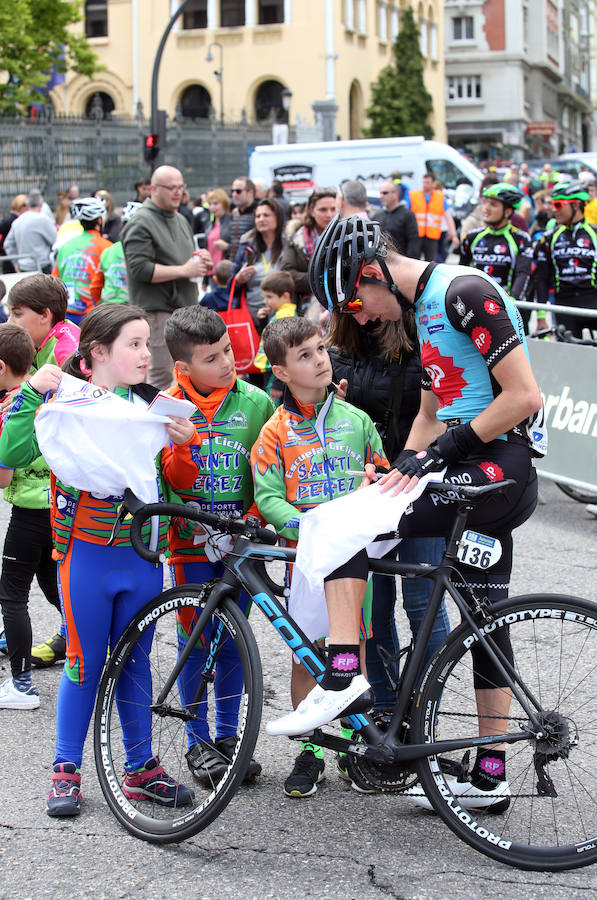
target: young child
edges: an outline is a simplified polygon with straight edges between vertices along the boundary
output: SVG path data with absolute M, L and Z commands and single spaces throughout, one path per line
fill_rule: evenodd
M 256 503 L 262 517 L 274 526 L 281 538 L 296 544 L 301 515 L 319 504 L 351 492 L 359 486 L 361 480 L 346 470 L 364 470 L 364 464 L 387 465 L 378 432 L 367 414 L 336 397 L 329 389 L 332 379 L 332 367 L 324 341 L 316 324 L 304 317 L 278 319 L 268 324 L 263 334 L 264 350 L 272 366 L 273 375 L 285 385 L 283 401 L 263 429 L 251 453 Z M 303 742 L 293 770 L 283 786 L 288 797 L 304 797 L 314 794 L 325 769 L 322 750 L 310 742 Z M 291 699 L 294 709 L 316 683 L 305 668 L 292 660 Z M 364 605 L 361 626 L 362 648 L 369 633 L 370 611 Z
M 191 420 L 197 432 L 199 446 L 194 450 L 198 474 L 193 486 L 176 492 L 185 502 L 194 501 L 207 511 L 243 516 L 250 512 L 254 514 L 250 451 L 262 427 L 273 411 L 270 401 L 260 389 L 236 377 L 230 340 L 223 320 L 212 310 L 192 306 L 176 310 L 166 324 L 165 339 L 175 364 L 176 385 L 169 390 L 174 396 L 191 400 L 197 408 Z M 188 750 L 187 759 L 190 771 L 202 786 L 211 787 L 222 777 L 235 747 L 240 696 L 243 687 L 242 674 L 236 649 L 229 641 L 222 648 L 217 662 L 214 687 L 216 699 L 216 733 L 210 737 L 206 705 L 202 704 L 198 711 L 198 721 L 187 723 Z M 191 522 L 189 529 L 180 520 L 172 525 L 169 538 L 175 584 L 200 583 L 221 576 L 224 570 L 222 562 L 206 556 L 211 549 L 201 526 Z M 208 649 L 195 649 L 178 684 L 185 700 L 192 703 Z M 181 650 L 196 621 L 197 611 L 189 607 L 179 615 L 179 641 Z M 261 766 L 252 759 L 245 780 L 253 780 L 261 771 Z M 250 598 L 243 592 L 240 607 L 247 613 Z
M 268 274 L 261 282 L 261 290 L 265 306 L 258 311 L 258 317 L 268 317 L 273 313 L 272 320 L 296 316 L 297 308 L 294 302 L 294 282 L 289 272 L 285 271 L 276 271 Z M 255 367 L 265 375 L 267 379 L 265 389 L 272 399 L 274 406 L 278 407 L 283 391 L 283 384 L 276 379 L 271 372 L 271 365 L 263 349 L 263 340 L 261 340 L 259 349 L 254 361 Z
M 200 301 L 200 305 L 217 312 L 221 312 L 227 309 L 229 300 L 229 292 L 227 285 L 229 279 L 232 271 L 233 265 L 232 261 L 228 260 L 221 260 L 215 267 L 213 278 L 216 285 L 214 289 L 204 294 Z
M 45 555 L 44 538 L 39 542 L 39 520 L 41 511 L 43 531 L 43 510 L 27 508 L 32 486 L 30 482 L 11 492 L 13 507 L 5 539 L 2 572 L 0 580 L 0 600 L 6 631 L 1 634 L 3 651 L 9 654 L 12 676 L 0 685 L 0 708 L 19 709 L 33 709 L 39 707 L 39 696 L 32 683 L 30 656 L 31 646 L 31 628 L 26 608 L 31 582 L 37 570 L 40 583 L 49 600 L 57 599 L 56 577 L 48 590 L 45 579 L 45 566 L 39 565 L 40 556 Z M 34 355 L 34 346 L 30 336 L 22 327 L 10 324 L 0 324 L 0 400 L 16 388 L 27 378 Z M 24 627 L 29 624 L 28 642 L 25 634 L 23 654 L 19 653 L 20 614 L 24 597 Z M 0 466 L 0 486 L 8 492 L 14 474 L 13 469 Z
M 129 541 L 129 523 L 125 520 L 112 546 L 107 543 L 118 515 L 122 497 L 78 491 L 53 478 L 52 526 L 55 549 L 59 564 L 60 592 L 67 629 L 67 657 L 58 692 L 56 753 L 47 810 L 50 816 L 71 816 L 80 813 L 80 770 L 84 744 L 108 648 L 113 648 L 130 620 L 148 600 L 162 590 L 162 569 L 138 557 Z M 149 364 L 149 327 L 144 311 L 136 307 L 105 303 L 89 313 L 82 324 L 79 348 L 62 366 L 67 373 L 85 380 L 82 367 L 91 373 L 91 381 L 134 403 L 147 403 L 157 394 L 156 389 L 144 383 Z M 126 753 L 124 793 L 130 799 L 183 807 L 193 801 L 194 793 L 167 775 L 151 752 L 151 718 L 122 723 Z M 40 454 L 34 430 L 34 418 L 47 392 L 57 390 L 63 372 L 55 365 L 45 365 L 21 388 L 0 435 L 0 460 L 4 466 L 25 466 Z M 161 473 L 180 487 L 191 483 L 197 471 L 190 451 L 197 442 L 194 427 L 187 419 L 174 418 L 167 430 L 175 447 L 163 464 L 156 459 L 156 478 L 160 500 L 168 490 Z M 150 692 L 149 641 L 145 653 L 130 660 L 130 697 L 123 691 L 118 699 L 134 703 Z M 159 548 L 166 544 L 167 521 L 159 523 Z M 146 523 L 145 540 L 151 533 L 151 523 Z
M 44 642 L 32 648 L 32 631 L 28 608 L 29 593 L 34 574 L 47 600 L 60 612 L 56 564 L 52 557 L 52 544 L 50 518 L 50 471 L 42 456 L 23 468 L 17 468 L 4 491 L 4 498 L 14 506 L 7 535 L 0 588 L 0 599 L 7 635 L 7 642 L 13 675 L 18 670 L 21 685 L 32 686 L 30 667 L 46 667 L 65 659 L 66 641 L 64 624 L 61 620 L 60 629 Z M 35 348 L 30 374 L 34 374 L 45 363 L 59 365 L 77 349 L 79 337 L 79 327 L 65 320 L 68 299 L 64 284 L 58 278 L 44 274 L 34 274 L 17 282 L 10 291 L 8 302 L 10 323 L 21 326 L 29 333 Z M 21 698 L 13 696 L 11 700 L 21 708 Z M 11 702 L 7 695 L 2 702 Z

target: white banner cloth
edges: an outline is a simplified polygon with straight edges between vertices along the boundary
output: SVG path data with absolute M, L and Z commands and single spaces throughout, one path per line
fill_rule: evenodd
M 299 537 L 288 608 L 291 616 L 311 641 L 329 635 L 329 623 L 324 591 L 324 578 L 365 547 L 370 558 L 381 558 L 399 541 L 373 542 L 377 535 L 396 530 L 399 521 L 409 505 L 421 495 L 429 482 L 443 480 L 444 471 L 426 475 L 411 492 L 391 497 L 388 492 L 382 493 L 378 482 L 318 506 L 300 518 Z
M 121 496 L 128 487 L 142 502 L 147 503 L 157 500 L 155 456 L 170 440 L 166 428 L 169 418 L 148 412 L 146 402 L 135 396 L 135 402 L 129 402 L 107 390 L 64 373 L 53 401 L 42 406 L 35 419 L 35 429 L 40 450 L 51 469 L 59 480 L 73 488 L 104 496 Z

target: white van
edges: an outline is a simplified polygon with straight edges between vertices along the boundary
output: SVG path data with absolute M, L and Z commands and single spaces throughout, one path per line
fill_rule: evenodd
M 252 152 L 249 164 L 250 178 L 262 178 L 268 183 L 275 179 L 281 180 L 290 198 L 294 194 L 307 195 L 315 187 L 336 187 L 345 180 L 358 180 L 364 183 L 370 196 L 375 197 L 382 181 L 388 178 L 392 172 L 400 171 L 404 182 L 409 188 L 421 189 L 423 174 L 430 172 L 443 183 L 449 196 L 453 197 L 455 189 L 465 178 L 472 185 L 473 191 L 466 191 L 467 196 L 477 195 L 482 173 L 463 156 L 450 146 L 436 141 L 427 141 L 420 137 L 409 137 L 258 146 Z M 459 209 L 453 208 L 453 214 L 458 218 Z

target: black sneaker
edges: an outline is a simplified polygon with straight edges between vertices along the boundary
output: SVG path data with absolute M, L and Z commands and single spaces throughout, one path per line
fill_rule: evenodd
M 74 816 L 80 814 L 81 798 L 81 792 L 80 788 L 81 774 L 74 763 L 54 764 L 52 776 L 52 787 L 47 802 L 47 815 L 54 817 Z
M 317 791 L 317 785 L 324 777 L 325 761 L 315 756 L 313 750 L 306 748 L 297 757 L 292 771 L 284 783 L 284 792 L 286 796 L 293 798 L 301 798 L 311 796 Z
M 232 757 L 238 740 L 238 736 L 230 736 L 222 738 L 216 738 L 215 743 L 216 749 L 225 757 L 227 764 Z M 262 766 L 253 757 L 250 761 L 242 783 L 249 783 L 254 782 L 257 777 L 262 773 Z
M 190 770 L 197 782 L 204 787 L 209 788 L 214 786 L 221 780 L 230 764 L 238 738 L 234 736 L 216 739 L 215 743 L 206 741 L 194 744 L 186 754 L 187 763 Z M 261 774 L 262 766 L 252 758 L 243 780 L 245 783 L 254 781 L 257 776 Z

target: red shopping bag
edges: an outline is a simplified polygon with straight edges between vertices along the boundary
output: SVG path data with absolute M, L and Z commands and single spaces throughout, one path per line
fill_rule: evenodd
M 246 297 L 244 285 L 241 289 L 239 308 L 232 308 L 235 298 L 236 276 L 232 281 L 227 310 L 219 313 L 227 326 L 235 360 L 236 369 L 238 373 L 254 373 L 259 371 L 253 364 L 260 342 L 259 336 L 246 303 Z

